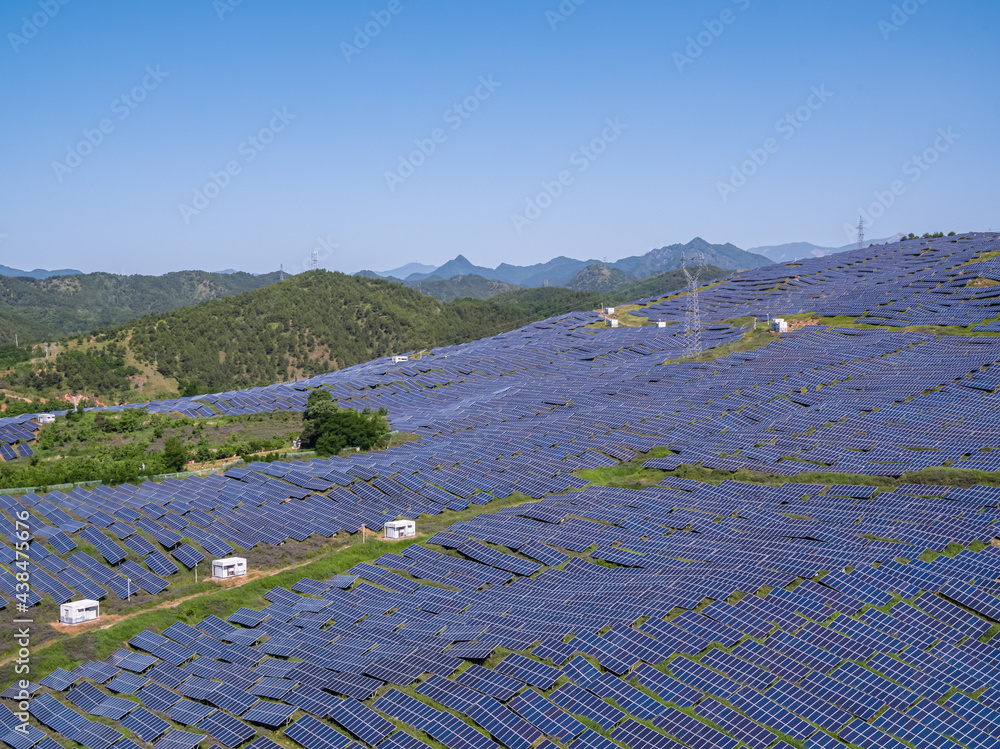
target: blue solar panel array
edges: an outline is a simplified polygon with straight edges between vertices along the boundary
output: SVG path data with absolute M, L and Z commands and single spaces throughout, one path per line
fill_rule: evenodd
M 270 605 L 140 634 L 109 658 L 44 675 L 30 709 L 40 729 L 16 733 L 6 711 L 0 740 L 17 749 L 57 749 L 48 734 L 94 749 L 193 748 L 198 744 L 276 749 L 260 730 L 273 730 L 305 749 L 340 749 L 354 742 L 391 749 L 418 749 L 430 740 L 451 747 L 615 746 L 782 747 L 787 738 L 814 746 L 996 746 L 1000 740 L 1000 661 L 993 623 L 1000 620 L 1000 548 L 973 550 L 998 535 L 1000 489 L 904 484 L 889 492 L 865 485 L 798 483 L 793 477 L 808 471 L 892 477 L 935 465 L 1000 470 L 991 448 L 1000 448 L 1000 348 L 991 336 L 931 336 L 900 329 L 919 324 L 967 325 L 1000 316 L 1000 293 L 969 280 L 1000 277 L 1000 261 L 977 256 L 1000 248 L 995 234 L 915 241 L 737 273 L 703 293 L 706 344 L 732 343 L 743 331 L 719 320 L 798 312 L 854 316 L 875 328 L 804 328 L 775 337 L 767 346 L 702 364 L 683 360 L 683 325 L 609 330 L 585 327 L 596 315 L 571 314 L 473 344 L 436 349 L 399 367 L 382 360 L 294 384 L 152 404 L 153 411 L 246 413 L 304 407 L 308 388 L 325 386 L 344 407 L 388 407 L 394 428 L 418 434 L 418 441 L 382 452 L 297 464 L 254 464 L 209 478 L 0 498 L 6 516 L 28 508 L 33 541 L 28 552 L 35 600 L 161 592 L 179 567 L 234 551 L 381 526 L 386 520 L 459 510 L 519 492 L 535 500 L 486 513 L 328 580 L 305 579 L 266 594 Z M 674 454 L 646 462 L 662 471 L 693 463 L 720 471 L 712 485 L 672 476 L 643 491 L 592 487 L 573 473 L 632 459 L 664 446 Z M 684 298 L 644 301 L 643 315 L 681 321 Z M 781 487 L 744 483 L 726 477 L 741 467 L 790 477 Z M 0 568 L 0 592 L 11 597 L 17 578 Z M 99 559 L 77 548 L 80 538 L 98 549 Z M 9 541 L 16 528 L 0 514 Z
M 301 581 L 299 594 L 277 587 L 266 594 L 270 606 L 168 627 L 162 635 L 144 630 L 109 659 L 46 675 L 31 712 L 48 731 L 86 746 L 109 747 L 122 740 L 196 742 L 203 733 L 229 748 L 260 738 L 258 727 L 279 731 L 305 749 L 345 746 L 354 740 L 369 746 L 413 745 L 422 734 L 447 746 L 532 747 L 544 737 L 575 747 L 608 741 L 587 727 L 588 720 L 625 745 L 699 747 L 780 746 L 781 735 L 813 745 L 930 746 L 991 746 L 1000 704 L 1000 652 L 988 638 L 1000 614 L 1000 548 L 991 545 L 921 562 L 935 535 L 893 541 L 869 532 L 864 516 L 878 509 L 877 522 L 915 528 L 925 521 L 916 507 L 936 512 L 929 525 L 971 543 L 995 522 L 994 514 L 962 526 L 978 502 L 920 497 L 928 488 L 915 485 L 876 494 L 851 487 L 793 483 L 770 487 L 730 482 L 637 490 L 593 488 L 457 523 L 428 542 L 353 568 L 351 577 Z M 399 560 L 419 560 L 426 568 L 461 569 L 471 586 L 427 586 L 417 573 L 404 578 L 389 571 Z M 562 554 L 555 566 L 533 563 L 498 578 L 495 554 L 517 560 L 513 550 L 526 547 Z M 834 504 L 845 514 L 822 521 L 801 520 Z M 909 500 L 907 520 L 891 521 L 897 500 Z M 36 746 L 47 736 L 41 731 L 10 746 Z M 112 718 L 121 731 L 90 721 L 83 714 Z M 598 565 L 614 549 L 633 558 Z M 499 644 L 512 652 L 495 661 L 485 661 Z M 434 550 L 442 545 L 460 550 L 464 560 Z M 415 686 L 424 702 L 398 690 Z M 393 722 L 405 724 L 414 735 L 401 734 Z M 393 577 L 414 584 L 392 588 Z M 966 490 L 965 499 L 990 492 Z M 453 717 L 456 710 L 479 729 Z M 134 693 L 138 703 L 114 695 Z

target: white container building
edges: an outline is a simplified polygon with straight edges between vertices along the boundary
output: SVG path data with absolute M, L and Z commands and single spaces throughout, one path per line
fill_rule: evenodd
M 247 563 L 245 558 L 235 557 L 212 560 L 212 577 L 215 579 L 227 579 L 232 577 L 245 576 L 247 573 Z
M 99 619 L 100 615 L 100 605 L 98 601 L 89 599 L 85 599 L 77 601 L 64 603 L 60 605 L 60 623 L 71 625 L 75 625 Z
M 396 539 L 412 537 L 416 536 L 416 528 L 415 521 L 410 519 L 400 519 L 386 522 L 384 526 L 384 537 L 387 539 Z

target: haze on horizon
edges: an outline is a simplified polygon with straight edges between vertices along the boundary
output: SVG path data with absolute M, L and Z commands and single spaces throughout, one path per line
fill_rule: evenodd
M 746 248 L 800 241 L 835 247 L 846 244 L 861 209 L 869 216 L 868 235 L 997 229 L 994 174 L 1000 162 L 996 40 L 1000 6 L 986 0 L 804 3 L 722 0 L 670 4 L 648 1 L 520 0 L 489 6 L 446 0 L 429 4 L 390 0 L 347 3 L 186 0 L 159 6 L 112 0 L 98 4 L 60 0 L 11 0 L 0 7 L 0 90 L 7 105 L 0 126 L 0 265 L 156 274 L 184 268 L 303 271 L 315 249 L 330 270 L 390 269 L 413 262 L 438 265 L 461 253 L 476 265 L 531 264 L 559 256 L 616 259 L 696 237 Z

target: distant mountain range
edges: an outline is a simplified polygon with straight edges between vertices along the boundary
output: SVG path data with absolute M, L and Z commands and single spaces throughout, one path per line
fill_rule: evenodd
M 433 297 L 441 301 L 449 302 L 461 298 L 468 298 L 484 300 L 505 292 L 514 291 L 520 288 L 516 285 L 490 279 L 477 275 L 460 275 L 445 279 L 435 274 L 421 281 L 407 282 L 406 285 L 425 295 Z
M 573 277 L 566 285 L 568 288 L 580 291 L 596 291 L 604 293 L 611 292 L 615 290 L 634 283 L 637 279 L 616 268 L 610 268 L 602 263 L 587 266 Z
M 747 251 L 767 257 L 772 262 L 786 262 L 814 257 L 821 257 L 840 252 L 856 249 L 857 245 L 853 243 L 839 247 L 824 247 L 805 242 L 796 242 L 778 245 L 755 247 Z M 898 241 L 903 235 L 897 234 L 890 238 L 866 240 L 864 245 L 875 244 L 884 244 Z
M 424 274 L 429 275 L 435 271 L 435 266 L 412 262 L 401 267 L 386 271 L 376 272 L 372 272 L 377 276 L 385 278 L 391 278 L 403 279 L 414 274 Z
M 164 312 L 210 300 L 262 288 L 278 280 L 278 272 L 257 276 L 245 273 L 216 274 L 199 271 L 183 271 L 156 276 L 122 275 L 98 273 L 42 278 L 0 277 L 0 346 L 12 343 L 16 332 L 21 341 L 55 339 L 86 332 L 99 327 L 118 324 L 152 313 Z
M 11 277 L 26 277 L 38 279 L 44 279 L 57 276 L 61 276 L 81 274 L 82 271 L 71 269 L 49 270 L 41 269 L 37 269 L 30 271 L 26 271 L 2 265 L 0 265 L 0 276 Z
M 412 263 L 397 269 L 380 273 L 365 271 L 357 275 L 399 279 L 410 286 L 435 277 L 444 281 L 459 276 L 472 276 L 522 287 L 533 288 L 544 286 L 567 286 L 574 278 L 588 267 L 597 265 L 607 269 L 608 275 L 617 270 L 627 278 L 615 277 L 615 281 L 629 282 L 680 268 L 682 256 L 689 258 L 691 264 L 710 264 L 729 271 L 769 265 L 775 261 L 765 256 L 745 251 L 729 243 L 718 245 L 709 243 L 698 236 L 685 244 L 675 244 L 651 250 L 643 255 L 627 257 L 612 263 L 603 263 L 597 260 L 579 260 L 561 256 L 540 264 L 521 266 L 504 263 L 494 268 L 476 266 L 461 254 L 439 267 L 403 274 L 418 264 Z M 614 285 L 609 279 L 604 285 Z

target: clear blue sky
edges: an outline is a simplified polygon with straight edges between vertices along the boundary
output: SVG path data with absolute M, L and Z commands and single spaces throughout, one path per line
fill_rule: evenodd
M 895 4 L 875 1 L 711 0 L 681 3 L 644 0 L 529 1 L 301 0 L 172 0 L 167 4 L 119 0 L 7 0 L 0 7 L 0 264 L 150 274 L 190 268 L 264 270 L 302 268 L 315 247 L 329 270 L 388 269 L 412 261 L 439 264 L 461 252 L 476 264 L 533 263 L 559 255 L 614 259 L 694 237 L 747 247 L 796 241 L 838 246 L 849 241 L 844 229 L 881 194 L 890 207 L 874 212 L 870 238 L 906 231 L 1000 229 L 997 201 L 1000 5 L 994 0 L 909 0 Z M 525 204 L 544 190 L 558 194 L 534 213 Z M 214 172 L 224 188 L 207 187 L 211 199 L 195 201 Z M 410 158 L 418 140 L 432 154 Z M 355 38 L 367 26 L 377 36 Z

